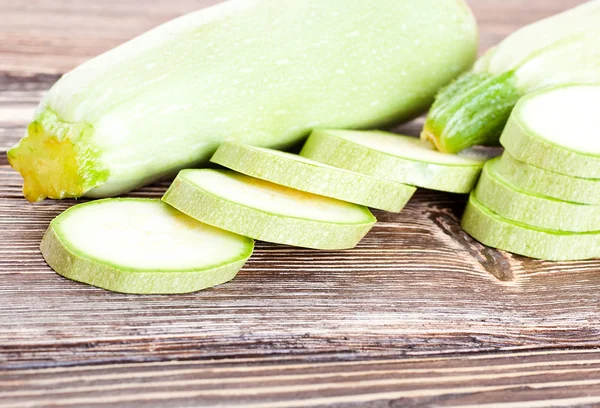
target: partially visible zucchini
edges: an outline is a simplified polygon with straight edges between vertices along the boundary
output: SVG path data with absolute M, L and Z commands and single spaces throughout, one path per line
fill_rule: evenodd
M 376 131 L 314 130 L 301 152 L 302 156 L 324 163 L 379 178 L 435 190 L 458 193 L 467 193 L 473 190 L 486 157 L 447 154 L 434 150 L 430 144 L 413 137 Z
M 230 231 L 264 241 L 317 249 L 346 249 L 355 247 L 377 221 L 374 216 L 364 207 L 329 198 L 303 192 L 229 171 L 206 169 L 182 170 L 162 199 L 162 200 L 199 221 Z
M 446 152 L 457 152 L 474 145 L 493 145 L 497 143 L 512 109 L 520 97 L 534 91 L 562 84 L 583 84 L 600 83 L 600 0 L 593 0 L 573 9 L 522 28 L 508 37 L 497 46 L 488 51 L 477 63 L 472 72 L 465 74 L 439 94 L 427 118 L 421 137 L 430 141 L 440 150 Z
M 211 161 L 247 175 L 295 189 L 370 207 L 399 213 L 415 192 L 416 187 L 372 177 L 331 166 L 293 154 L 231 142 L 224 142 L 218 149 Z
M 592 205 L 569 202 L 548 197 L 526 191 L 504 178 L 498 171 L 499 158 L 486 162 L 475 192 L 475 196 L 478 201 L 497 214 L 507 219 L 540 228 L 571 232 L 581 232 L 600 231 L 600 205 Z
M 41 251 L 48 264 L 59 274 L 67 278 L 117 292 L 137 294 L 168 294 L 193 292 L 232 280 L 253 252 L 253 243 L 251 239 L 218 229 L 196 221 L 158 200 L 138 199 L 107 199 L 73 206 L 52 221 L 41 243 Z
M 566 201 L 585 204 L 600 205 L 600 179 L 592 179 L 568 176 L 543 169 L 520 161 L 512 157 L 508 152 L 504 152 L 497 166 L 498 172 L 512 184 L 517 186 L 526 191 Z
M 24 178 L 24 196 L 31 201 L 49 198 L 115 196 L 186 168 L 205 164 L 222 141 L 235 140 L 266 147 L 285 148 L 298 142 L 316 127 L 371 128 L 408 120 L 420 114 L 430 105 L 436 92 L 472 64 L 476 57 L 477 33 L 475 21 L 464 0 L 230 0 L 209 8 L 177 18 L 85 63 L 62 77 L 41 102 L 24 138 L 9 153 L 9 162 Z
M 545 260 L 558 261 L 578 260 L 591 259 L 600 257 L 600 233 L 570 233 L 538 228 L 503 218 L 483 205 L 471 194 L 460 225 L 467 233 L 480 242 L 485 245 L 526 256 Z
M 501 143 L 509 154 L 521 161 L 551 171 L 569 176 L 595 179 L 600 178 L 600 139 L 597 135 L 600 128 L 600 86 L 585 86 L 564 86 L 538 92 L 524 97 L 515 108 L 500 139 Z

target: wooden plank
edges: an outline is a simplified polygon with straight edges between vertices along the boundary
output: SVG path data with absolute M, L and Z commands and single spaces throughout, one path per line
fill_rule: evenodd
M 0 296 L 0 407 L 41 406 L 161 406 L 242 405 L 247 407 L 320 406 L 567 406 L 600 404 L 600 307 L 600 261 L 557 263 L 537 261 L 486 248 L 468 237 L 457 224 L 465 202 L 464 197 L 421 190 L 401 214 L 375 213 L 380 221 L 359 247 L 350 251 L 317 251 L 258 243 L 256 253 L 234 282 L 200 293 L 175 296 L 130 296 L 110 293 L 60 278 L 47 267 L 37 247 L 49 221 L 75 201 L 27 203 L 21 198 L 21 178 L 8 167 L 4 151 L 19 139 L 41 96 L 67 69 L 167 19 L 217 0 L 180 0 L 173 2 L 34 0 L 26 2 L 0 1 Z M 506 0 L 472 0 L 472 4 L 482 26 L 482 51 L 520 26 L 582 2 L 577 0 Z M 169 182 L 161 182 L 130 195 L 159 198 Z M 401 130 L 416 135 L 422 122 L 416 121 Z
M 126 406 L 133 407 L 164 406 L 240 406 L 249 408 L 331 406 L 335 407 L 446 406 L 512 407 L 561 406 L 590 406 L 600 403 L 600 351 L 567 351 L 563 352 L 534 352 L 454 357 L 387 359 L 364 361 L 345 361 L 341 356 L 319 357 L 290 357 L 277 359 L 245 358 L 198 361 L 194 360 L 151 363 L 138 363 L 45 369 L 31 369 L 0 373 L 0 408 L 13 408 L 51 405 L 55 407 L 74 406 Z

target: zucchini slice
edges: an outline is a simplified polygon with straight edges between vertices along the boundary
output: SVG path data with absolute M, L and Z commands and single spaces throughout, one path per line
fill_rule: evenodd
M 235 142 L 226 142 L 221 144 L 211 161 L 241 173 L 264 180 L 295 189 L 370 207 L 393 212 L 400 212 L 415 192 L 415 187 L 404 184 L 372 177 L 362 174 L 331 166 L 296 155 L 271 149 L 261 148 Z
M 48 264 L 59 274 L 67 278 L 116 292 L 136 294 L 168 294 L 193 292 L 229 281 L 235 277 L 252 253 L 253 240 L 199 222 L 172 208 L 159 200 L 141 199 L 107 199 L 76 205 L 67 210 L 52 221 L 41 243 L 41 251 Z
M 600 206 L 563 201 L 522 190 L 500 175 L 497 169 L 499 162 L 499 158 L 488 161 L 485 165 L 479 182 L 475 192 L 476 199 L 492 211 L 507 219 L 540 228 L 571 232 L 583 232 L 600 231 Z
M 511 156 L 508 152 L 504 152 L 500 160 L 496 166 L 496 170 L 508 181 L 522 190 L 554 198 L 561 200 L 585 204 L 600 204 L 600 179 L 592 179 L 568 176 L 543 169 L 520 161 Z
M 600 233 L 570 233 L 532 227 L 525 224 L 508 220 L 498 215 L 482 204 L 471 194 L 469 201 L 462 219 L 461 225 L 464 230 L 475 239 L 485 245 L 521 255 L 539 259 L 555 261 L 582 260 L 600 257 Z
M 481 157 L 470 157 L 438 152 L 428 143 L 417 138 L 378 131 L 317 130 L 312 133 L 301 152 L 302 156 L 324 163 L 379 178 L 435 190 L 458 193 L 468 193 L 473 189 L 481 171 L 485 159 Z
M 345 249 L 355 247 L 377 221 L 367 208 L 337 200 L 292 189 L 230 171 L 207 169 L 182 170 L 162 199 L 162 200 L 199 221 L 230 231 L 264 241 L 317 249 Z
M 572 85 L 559 87 L 531 94 L 521 99 L 513 111 L 501 137 L 500 142 L 513 157 L 523 162 L 558 173 L 575 177 L 590 178 L 600 178 L 600 138 L 598 134 L 600 127 L 600 86 L 582 85 Z

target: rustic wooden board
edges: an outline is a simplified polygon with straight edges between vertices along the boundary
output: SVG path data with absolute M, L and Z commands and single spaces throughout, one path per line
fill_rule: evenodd
M 37 246 L 50 220 L 75 201 L 28 203 L 20 197 L 21 178 L 7 166 L 5 150 L 20 137 L 40 97 L 62 73 L 78 63 L 162 21 L 214 1 L 136 2 L 129 0 L 94 2 L 58 0 L 19 2 L 0 0 L 0 407 L 117 405 L 152 406 L 244 405 L 249 407 L 290 406 L 368 406 L 372 407 L 441 405 L 534 406 L 600 404 L 600 312 L 600 262 L 555 263 L 536 261 L 483 247 L 468 237 L 457 225 L 466 198 L 421 190 L 401 214 L 375 213 L 380 221 L 359 247 L 351 251 L 323 252 L 259 243 L 255 254 L 234 282 L 192 295 L 139 297 L 115 294 L 65 280 L 46 267 Z M 581 2 L 573 0 L 532 1 L 472 0 L 481 24 L 483 49 L 522 25 Z M 166 188 L 166 182 L 135 191 L 134 196 L 159 197 Z M 404 127 L 404 131 L 417 134 L 419 121 Z

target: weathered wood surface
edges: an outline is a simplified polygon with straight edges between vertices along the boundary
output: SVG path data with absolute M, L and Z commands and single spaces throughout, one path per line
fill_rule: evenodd
M 258 243 L 256 253 L 234 282 L 192 295 L 139 297 L 115 294 L 65 280 L 46 267 L 37 246 L 50 220 L 74 201 L 28 204 L 20 197 L 21 178 L 8 167 L 4 152 L 20 137 L 39 98 L 66 69 L 158 23 L 211 2 L 185 0 L 166 2 L 37 0 L 25 2 L 0 0 L 0 408 L 28 406 L 154 406 L 243 405 L 250 406 L 367 406 L 371 407 L 449 405 L 523 406 L 600 405 L 600 316 L 600 261 L 561 263 L 535 261 L 480 246 L 459 229 L 458 222 L 465 198 L 421 190 L 401 214 L 375 213 L 380 222 L 357 249 L 343 252 L 323 252 Z M 520 26 L 579 3 L 575 1 L 472 0 L 480 21 L 483 49 Z M 159 197 L 168 183 L 162 183 L 134 192 L 134 196 Z M 416 133 L 418 122 L 404 129 Z

